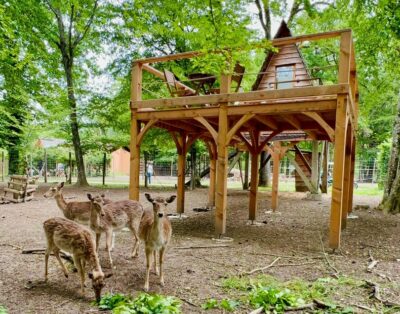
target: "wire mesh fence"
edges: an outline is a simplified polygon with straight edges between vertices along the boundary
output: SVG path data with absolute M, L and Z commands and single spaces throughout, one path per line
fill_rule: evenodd
M 129 169 L 130 157 L 129 152 L 124 151 L 119 153 L 102 153 L 95 155 L 87 154 L 84 159 L 85 163 L 85 172 L 89 183 L 94 184 L 125 185 L 129 184 Z M 36 175 L 40 177 L 39 182 L 59 182 L 63 181 L 72 183 L 76 182 L 77 174 L 76 163 L 72 152 L 63 157 L 58 157 L 54 154 L 47 154 L 43 153 L 35 156 L 27 156 L 26 161 L 27 166 L 26 170 L 31 176 Z M 176 157 L 169 160 L 159 160 L 155 159 L 145 161 L 152 163 L 153 172 L 150 178 L 148 176 L 148 184 L 152 185 L 167 186 L 175 186 L 177 182 L 178 169 Z M 368 160 L 356 160 L 355 167 L 355 182 L 362 183 L 375 183 L 384 181 L 384 174 L 381 174 L 378 168 L 376 159 Z M 195 174 L 201 179 L 201 184 L 208 185 L 209 176 L 207 170 L 209 166 L 209 160 L 208 155 L 204 154 L 197 157 Z M 295 180 L 295 167 L 290 163 L 288 158 L 284 157 L 280 164 L 280 179 L 286 182 Z M 244 179 L 244 159 L 240 158 L 241 166 L 238 162 L 230 171 L 228 178 L 228 182 L 238 183 Z M 9 159 L 6 151 L 0 149 L 0 180 L 4 182 L 10 174 L 9 165 Z M 140 171 L 139 176 L 142 184 L 144 184 L 146 175 L 146 166 L 144 158 L 140 163 Z M 185 173 L 186 181 L 189 181 L 192 171 L 190 155 L 187 156 Z M 328 174 L 333 174 L 333 162 L 328 163 Z M 271 160 L 271 175 L 274 166 Z

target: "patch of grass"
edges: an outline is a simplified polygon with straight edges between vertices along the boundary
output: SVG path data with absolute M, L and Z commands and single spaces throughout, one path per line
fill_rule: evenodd
M 112 313 L 117 314 L 177 314 L 181 313 L 180 306 L 181 308 L 181 302 L 177 298 L 170 296 L 166 296 L 154 294 L 141 293 L 135 298 L 121 294 L 107 294 L 103 296 L 98 305 L 100 310 L 112 310 Z
M 0 314 L 7 314 L 8 313 L 6 308 L 4 306 L 0 305 Z

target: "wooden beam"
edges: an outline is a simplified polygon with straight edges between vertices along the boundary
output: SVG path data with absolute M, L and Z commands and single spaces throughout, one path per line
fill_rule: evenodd
M 266 116 L 257 116 L 254 118 L 263 124 L 267 126 L 273 130 L 277 130 L 278 129 L 278 125 L 276 121 L 272 117 Z
M 140 142 L 139 140 L 140 124 L 138 120 L 137 108 L 134 104 L 131 107 L 131 120 L 130 133 L 131 137 L 130 142 L 130 169 L 129 192 L 129 198 L 132 200 L 139 200 L 139 186 L 140 164 Z M 131 77 L 131 105 L 134 101 L 141 100 L 142 94 L 142 69 L 141 65 L 137 65 L 132 68 Z
M 331 208 L 330 223 L 329 246 L 334 249 L 339 248 L 340 246 L 341 227 L 343 186 L 344 169 L 345 149 L 347 129 L 347 97 L 340 95 L 338 97 L 336 114 L 335 137 L 334 164 Z
M 355 153 L 356 145 L 356 138 L 353 131 L 352 147 L 351 154 L 350 174 L 350 180 L 349 184 L 350 188 L 349 190 L 348 207 L 348 213 L 351 213 L 353 209 L 353 202 L 354 182 L 355 162 L 356 151 Z
M 217 152 L 216 142 L 214 141 L 205 141 L 207 147 L 209 152 L 210 167 L 210 171 L 209 176 L 210 180 L 208 194 L 208 207 L 212 209 L 215 205 L 215 194 L 216 174 Z
M 156 123 L 158 122 L 158 119 L 153 119 L 149 121 L 145 124 L 145 125 L 140 131 L 140 132 L 137 137 L 137 144 L 140 145 L 146 132 Z
M 319 159 L 319 145 L 318 141 L 314 140 L 313 142 L 312 140 L 312 163 L 311 168 L 312 166 L 311 176 L 311 180 L 312 184 L 315 188 L 315 190 L 310 192 L 316 194 L 318 193 L 319 181 L 319 167 L 318 163 Z
M 321 189 L 322 193 L 327 193 L 328 189 L 328 168 L 329 148 L 329 143 L 328 141 L 324 141 L 323 152 L 322 172 L 321 185 Z
M 281 99 L 302 98 L 312 96 L 316 96 L 335 95 L 349 92 L 349 84 L 337 84 L 335 85 L 327 85 L 308 87 L 284 89 L 272 90 L 262 90 L 239 93 L 230 93 L 229 91 L 225 93 L 217 94 L 195 96 L 145 100 L 137 101 L 133 101 L 132 106 L 136 106 L 139 108 L 156 108 L 183 107 L 193 105 L 215 104 L 251 101 L 263 101 Z
M 218 237 L 219 236 L 226 233 L 226 217 L 227 195 L 227 173 L 228 155 L 226 141 L 227 143 L 228 123 L 228 112 L 226 103 L 222 103 L 219 108 L 219 127 L 218 131 L 217 154 L 218 154 L 217 165 L 216 192 L 215 226 L 215 231 Z M 221 75 L 221 92 L 226 92 L 230 90 L 231 76 L 227 75 Z
M 204 117 L 198 116 L 193 118 L 195 120 L 202 124 L 210 133 L 215 142 L 216 144 L 218 140 L 218 134 L 216 130 L 214 128 Z
M 258 167 L 259 165 L 259 156 L 260 156 L 259 152 L 255 152 L 251 154 L 251 181 L 249 195 L 249 220 L 253 221 L 256 220 L 257 202 L 258 191 L 259 175 Z
M 278 204 L 278 195 L 279 183 L 280 161 L 280 152 L 281 146 L 280 142 L 274 142 L 274 145 L 272 150 L 271 153 L 273 161 L 273 173 L 272 192 L 271 203 L 271 207 L 274 212 L 277 210 Z
M 165 77 L 164 73 L 151 66 L 147 64 L 143 64 L 143 70 L 144 70 L 148 72 L 165 81 Z M 184 84 L 179 81 L 175 81 L 176 85 L 184 89 L 192 92 L 193 93 L 197 92 L 193 89 Z
M 302 114 L 307 116 L 311 118 L 315 121 L 324 129 L 330 140 L 332 143 L 334 140 L 334 131 L 327 122 L 323 119 L 321 115 L 315 112 L 302 112 Z
M 316 140 L 317 138 L 316 134 L 313 131 L 304 129 L 301 124 L 298 118 L 293 115 L 282 115 L 282 119 L 283 118 L 290 124 L 294 127 L 299 130 L 303 130 L 310 138 Z
M 259 144 L 256 150 L 259 155 L 261 152 L 268 143 L 269 142 L 277 135 L 281 133 L 283 131 L 278 130 L 274 130 L 268 137 L 264 139 L 264 141 Z
M 341 83 L 349 84 L 350 82 L 350 66 L 351 60 L 350 56 L 352 47 L 352 34 L 350 30 L 349 32 L 345 32 L 341 34 L 340 43 L 339 61 L 338 76 L 338 82 Z
M 264 105 L 253 105 L 231 106 L 227 107 L 227 115 L 242 115 L 248 113 L 272 115 L 275 114 L 275 115 L 291 113 L 299 113 L 307 111 L 314 111 L 319 112 L 332 111 L 336 109 L 336 100 L 326 100 L 322 101 L 310 101 L 299 103 L 288 103 Z M 177 120 L 190 119 L 198 116 L 207 117 L 213 117 L 218 116 L 218 108 L 214 107 L 208 108 L 184 109 L 151 111 L 138 111 L 138 119 L 145 121 L 152 119 L 167 120 Z
M 349 197 L 353 188 L 350 184 L 351 178 L 351 171 L 352 149 L 352 141 L 353 137 L 351 124 L 349 123 L 347 130 L 345 150 L 344 174 L 343 183 L 342 209 L 342 217 L 341 226 L 342 230 L 346 228 L 347 224 L 347 219 L 349 211 Z
M 326 39 L 333 38 L 340 36 L 345 33 L 351 32 L 351 30 L 349 29 L 343 29 L 345 30 L 331 31 L 322 33 L 314 34 L 310 34 L 298 36 L 291 37 L 279 38 L 272 40 L 272 44 L 275 46 L 281 46 L 286 45 L 303 42 L 306 41 L 313 41 Z
M 236 133 L 242 125 L 256 115 L 252 113 L 248 113 L 246 114 L 240 118 L 240 120 L 236 122 L 234 126 L 231 128 L 227 134 L 227 138 L 226 141 L 227 141 L 226 145 L 229 145 L 229 143 L 231 140 L 231 139 Z

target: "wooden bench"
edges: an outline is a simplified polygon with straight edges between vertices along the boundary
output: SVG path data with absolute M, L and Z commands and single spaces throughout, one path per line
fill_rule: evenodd
M 11 175 L 7 187 L 4 188 L 4 195 L 1 200 L 3 203 L 7 203 L 11 202 L 16 203 L 25 202 L 30 200 L 34 198 L 34 193 L 38 187 L 37 182 L 40 177 L 28 177 L 24 175 Z

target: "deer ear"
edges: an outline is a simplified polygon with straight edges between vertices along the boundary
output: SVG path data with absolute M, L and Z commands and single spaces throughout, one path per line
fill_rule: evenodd
M 102 196 L 100 197 L 105 198 L 105 194 L 104 193 L 100 195 Z
M 90 279 L 93 279 L 93 274 L 94 273 L 90 272 L 89 271 L 88 276 Z
M 145 193 L 145 196 L 148 201 L 152 203 L 155 201 L 151 198 L 151 197 L 149 193 Z
M 177 195 L 173 195 L 168 198 L 166 200 L 167 203 L 171 203 L 175 200 L 176 196 Z
M 89 193 L 87 193 L 87 196 L 90 201 L 93 201 L 93 198 L 91 194 Z
M 61 182 L 58 186 L 60 189 L 64 187 L 64 182 Z

